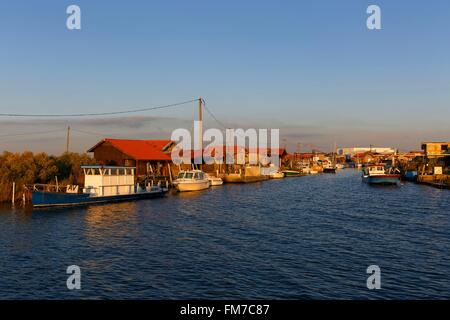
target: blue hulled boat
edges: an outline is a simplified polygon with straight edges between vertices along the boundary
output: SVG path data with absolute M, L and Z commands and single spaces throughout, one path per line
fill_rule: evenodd
M 369 165 L 364 168 L 362 178 L 363 181 L 370 184 L 389 185 L 395 185 L 399 183 L 401 176 L 397 169 L 391 168 L 387 170 L 386 169 L 383 164 L 375 164 L 373 165 Z
M 82 166 L 85 178 L 84 188 L 80 191 L 79 186 L 68 185 L 62 192 L 58 186 L 42 185 L 34 185 L 32 193 L 32 203 L 34 207 L 71 206 L 113 202 L 126 201 L 145 199 L 160 197 L 164 196 L 168 189 L 160 186 L 154 186 L 150 184 L 143 187 L 135 183 L 135 167 L 97 166 Z

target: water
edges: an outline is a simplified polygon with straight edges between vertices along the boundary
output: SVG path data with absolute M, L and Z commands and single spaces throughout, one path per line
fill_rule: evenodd
M 40 210 L 0 209 L 0 298 L 13 299 L 133 298 L 146 299 L 232 298 L 253 299 L 267 298 L 282 299 L 401 299 L 450 298 L 450 191 L 409 183 L 396 187 L 372 187 L 361 182 L 358 172 L 348 169 L 335 174 L 310 176 L 243 185 L 226 185 L 198 193 L 172 194 L 163 199 L 94 206 L 83 208 Z M 77 264 L 82 269 L 82 290 L 69 291 L 66 287 L 66 267 Z M 366 286 L 366 267 L 374 264 L 381 267 L 381 290 L 368 290 Z

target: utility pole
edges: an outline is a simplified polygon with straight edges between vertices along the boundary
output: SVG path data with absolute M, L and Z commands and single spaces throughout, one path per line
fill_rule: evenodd
M 68 126 L 67 129 L 66 145 L 66 153 L 70 152 L 69 151 L 70 135 L 70 126 Z
M 199 97 L 198 101 L 199 101 L 198 105 L 199 123 L 199 149 L 201 161 L 203 162 L 203 139 L 202 120 L 202 104 L 203 100 L 202 97 Z M 202 170 L 202 163 L 198 166 L 200 166 L 200 170 Z

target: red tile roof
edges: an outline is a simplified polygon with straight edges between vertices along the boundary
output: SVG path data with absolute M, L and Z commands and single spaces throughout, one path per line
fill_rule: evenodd
M 136 160 L 170 161 L 171 157 L 170 153 L 163 152 L 164 147 L 168 146 L 172 141 L 170 140 L 133 140 L 111 139 L 108 138 L 103 140 L 93 147 L 87 151 L 90 152 L 94 152 L 95 149 L 104 143 L 108 142 L 120 151 Z

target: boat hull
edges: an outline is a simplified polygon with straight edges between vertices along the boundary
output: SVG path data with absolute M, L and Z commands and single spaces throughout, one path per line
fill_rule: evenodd
M 261 176 L 246 176 L 239 174 L 225 174 L 222 178 L 223 181 L 227 183 L 247 183 L 258 182 L 268 180 L 268 177 L 260 175 Z
M 219 178 L 215 179 L 209 179 L 210 185 L 213 186 L 219 186 L 223 184 L 223 180 Z
M 198 191 L 208 189 L 210 186 L 210 182 L 208 181 L 203 181 L 201 182 L 181 182 L 177 184 L 176 185 L 177 190 L 181 192 Z
M 284 173 L 280 172 L 278 172 L 270 174 L 269 178 L 272 179 L 283 179 L 285 177 Z
M 163 197 L 168 190 L 163 190 L 159 191 L 155 191 L 121 195 L 109 196 L 91 196 L 88 194 L 73 194 L 67 193 L 45 192 L 32 192 L 32 201 L 33 207 L 50 207 L 73 206 L 80 206 L 84 205 L 106 203 L 113 202 L 130 201 L 162 197 Z
M 297 171 L 290 170 L 286 170 L 281 172 L 283 173 L 285 177 L 297 177 L 302 175 L 301 172 Z
M 323 173 L 336 173 L 336 168 L 324 168 L 323 171 Z
M 387 175 L 367 176 L 363 176 L 363 181 L 369 184 L 382 185 L 395 185 L 399 183 L 400 181 L 400 175 L 385 174 Z

